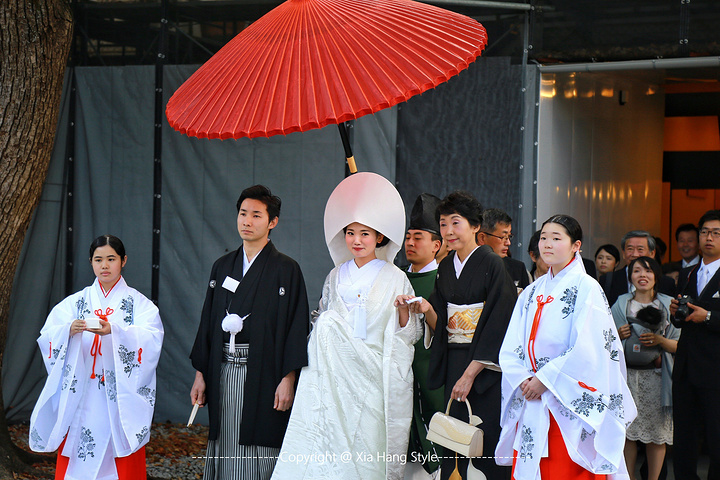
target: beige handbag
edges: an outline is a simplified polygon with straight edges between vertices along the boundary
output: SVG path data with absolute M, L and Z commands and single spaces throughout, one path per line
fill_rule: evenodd
M 441 412 L 436 412 L 431 419 L 427 436 L 427 440 L 437 444 L 468 457 L 478 457 L 483 455 L 483 431 L 476 426 L 483 422 L 479 417 L 472 414 L 472 410 L 470 404 L 467 399 L 465 400 L 468 410 L 470 422 L 466 423 L 449 415 L 450 407 L 453 400 L 452 397 L 448 402 L 445 414 Z

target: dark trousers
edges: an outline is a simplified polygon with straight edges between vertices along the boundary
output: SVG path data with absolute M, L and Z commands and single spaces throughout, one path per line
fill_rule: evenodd
M 675 478 L 679 480 L 691 480 L 700 478 L 697 474 L 697 466 L 701 436 L 704 430 L 705 441 L 710 457 L 710 464 L 708 480 L 720 480 L 720 385 L 715 384 L 711 378 L 701 385 L 686 378 L 674 379 L 673 386 L 673 414 L 674 424 L 673 461 Z

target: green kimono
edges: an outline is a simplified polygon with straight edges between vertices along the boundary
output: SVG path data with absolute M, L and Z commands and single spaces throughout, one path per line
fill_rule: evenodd
M 428 473 L 434 472 L 440 465 L 440 458 L 443 454 L 442 447 L 434 445 L 426 439 L 427 429 L 433 414 L 438 411 L 445 411 L 444 396 L 444 391 L 442 387 L 434 390 L 429 389 L 427 380 L 430 357 L 430 350 L 425 348 L 423 337 L 415 345 L 415 351 L 413 363 L 414 380 L 415 384 L 414 392 L 413 419 L 410 431 L 409 454 L 410 459 L 422 462 L 423 466 Z M 416 294 L 428 300 L 434 288 L 437 270 L 421 273 L 405 272 Z

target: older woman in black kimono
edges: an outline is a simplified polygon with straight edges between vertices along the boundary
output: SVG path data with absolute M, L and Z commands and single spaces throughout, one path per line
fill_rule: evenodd
M 468 416 L 464 400 L 469 401 L 475 414 L 483 419 L 484 451 L 493 453 L 500 434 L 499 422 L 501 390 L 498 355 L 517 296 L 515 287 L 504 266 L 502 259 L 487 246 L 478 246 L 475 237 L 479 229 L 482 205 L 468 192 L 456 191 L 447 196 L 437 208 L 441 234 L 453 251 L 439 264 L 437 281 L 429 302 L 425 300 L 411 305 L 411 311 L 424 314 L 429 327 L 434 330 L 429 375 L 430 388 L 445 386 L 445 400 L 452 398 L 462 403 L 453 402 L 450 413 L 467 422 Z M 464 479 L 469 469 L 479 469 L 490 479 L 510 478 L 510 468 L 497 466 L 491 455 L 473 460 L 471 466 L 463 456 L 458 463 L 458 469 Z M 447 454 L 442 465 L 442 478 L 446 480 L 455 469 L 455 459 Z

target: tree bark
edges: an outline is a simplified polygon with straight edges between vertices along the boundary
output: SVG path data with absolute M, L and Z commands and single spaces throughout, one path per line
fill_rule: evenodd
M 68 0 L 1 0 L 0 5 L 0 344 L 0 369 L 7 335 L 10 296 L 15 271 L 31 215 L 38 204 L 52 151 L 58 115 L 64 73 L 72 37 L 72 15 Z M 25 465 L 18 456 L 10 438 L 5 420 L 4 403 L 0 401 L 0 478 L 13 478 L 12 472 L 23 470 Z M 2 392 L 0 381 L 0 400 Z

